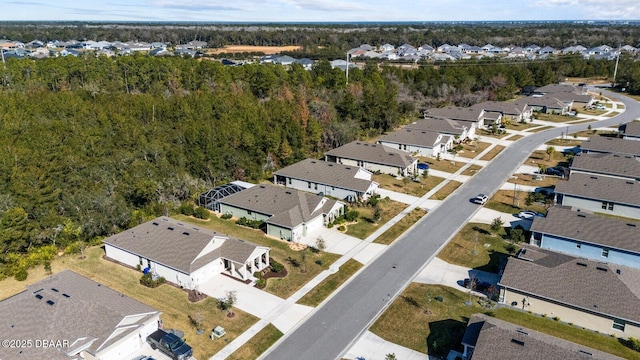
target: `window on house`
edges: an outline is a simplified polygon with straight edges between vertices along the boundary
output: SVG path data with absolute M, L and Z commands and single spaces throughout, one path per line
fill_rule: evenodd
M 248 215 L 252 215 L 252 211 L 248 210 L 247 213 Z
M 581 247 L 581 243 L 577 243 L 576 246 L 576 248 L 580 249 Z
M 311 189 L 311 184 L 312 183 L 308 182 L 308 188 Z
M 292 183 L 292 179 L 290 178 L 288 178 L 288 184 L 291 185 Z
M 618 319 L 614 319 L 612 328 L 616 330 L 623 331 L 624 333 L 625 327 L 625 322 L 622 320 Z
M 613 210 L 614 208 L 614 203 L 610 202 L 603 201 L 602 204 L 602 209 L 605 210 Z
M 610 202 L 608 204 L 608 210 L 613 210 L 614 208 L 614 204 Z
M 608 258 L 609 253 L 609 249 L 607 248 L 603 248 L 602 251 L 601 256 L 606 258 L 607 256 Z
M 607 203 L 608 202 L 604 201 L 603 200 L 601 208 L 605 210 L 607 209 Z
M 318 190 L 318 185 L 316 182 L 314 185 L 314 189 L 317 190 Z

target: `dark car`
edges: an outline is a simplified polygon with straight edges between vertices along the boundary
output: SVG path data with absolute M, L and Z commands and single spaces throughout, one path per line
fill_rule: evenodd
M 551 167 L 546 169 L 546 174 L 558 176 L 564 176 L 565 174 L 565 169 L 562 167 Z
M 490 283 L 477 279 L 471 279 L 467 278 L 463 280 L 463 285 L 465 288 L 469 288 L 475 291 L 480 292 L 485 292 L 490 289 L 493 285 Z
M 417 169 L 422 170 L 429 170 L 429 165 L 425 163 L 418 163 L 417 165 Z

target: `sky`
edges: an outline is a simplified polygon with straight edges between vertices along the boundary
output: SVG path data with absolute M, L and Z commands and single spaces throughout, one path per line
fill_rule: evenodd
M 529 20 L 640 20 L 640 0 L 127 0 L 30 0 L 26 1 L 10 0 L 0 0 L 0 21 L 38 21 L 43 20 L 66 21 L 191 21 L 214 22 L 339 22 L 372 21 L 488 21 Z

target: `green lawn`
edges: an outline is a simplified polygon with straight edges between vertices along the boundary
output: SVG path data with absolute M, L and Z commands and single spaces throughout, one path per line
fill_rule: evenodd
M 509 254 L 506 248 L 508 242 L 502 239 L 507 235 L 503 227 L 496 234 L 490 229 L 490 225 L 477 223 L 468 223 L 454 237 L 437 255 L 437 257 L 449 263 L 480 270 L 496 273 L 500 270 L 500 266 L 505 262 Z M 515 250 L 519 247 L 515 246 Z
M 353 259 L 349 259 L 346 263 L 341 266 L 338 272 L 330 275 L 301 298 L 297 303 L 314 307 L 317 306 L 336 290 L 340 286 L 362 267 L 364 265 Z
M 538 203 L 534 203 L 528 207 L 525 202 L 528 192 L 520 191 L 515 189 L 513 190 L 499 190 L 493 195 L 485 205 L 487 208 L 506 213 L 515 214 L 522 210 L 530 210 L 542 213 L 547 213 L 544 204 Z
M 381 235 L 373 241 L 380 244 L 389 245 L 399 237 L 409 228 L 424 216 L 428 213 L 420 208 L 414 208 L 408 215 L 404 217 Z
M 370 328 L 372 332 L 386 340 L 422 353 L 437 356 L 446 355 L 450 349 L 462 350 L 461 341 L 469 318 L 475 313 L 486 313 L 502 320 L 512 322 L 519 325 L 628 359 L 640 359 L 640 354 L 622 345 L 617 338 L 600 334 L 550 319 L 505 307 L 499 307 L 495 309 L 487 309 L 480 306 L 475 296 L 445 286 L 411 283 Z M 471 301 L 471 306 L 466 305 L 465 301 Z
M 449 154 L 445 154 L 447 155 L 442 156 L 440 160 L 435 159 L 431 158 L 421 158 L 421 162 L 427 163 L 431 169 L 442 171 L 450 173 L 454 173 L 466 164 L 465 162 L 457 161 L 449 159 L 453 155 Z
M 419 183 L 408 178 L 399 179 L 387 174 L 381 174 L 379 175 L 374 175 L 372 179 L 379 184 L 381 188 L 392 191 L 412 195 L 417 197 L 421 197 L 444 180 L 443 178 L 431 176 L 418 176 Z
M 289 297 L 303 286 L 311 279 L 321 272 L 326 269 L 341 256 L 339 255 L 325 252 L 321 252 L 317 254 L 307 254 L 303 267 L 296 268 L 290 265 L 287 259 L 292 258 L 302 262 L 300 251 L 296 251 L 292 250 L 288 242 L 268 237 L 260 230 L 252 229 L 236 225 L 233 220 L 223 220 L 213 215 L 207 222 L 190 217 L 176 215 L 175 218 L 195 224 L 201 227 L 228 234 L 234 237 L 252 242 L 263 246 L 267 246 L 271 249 L 270 253 L 270 257 L 283 264 L 287 270 L 288 274 L 283 278 L 271 278 L 267 280 L 267 285 L 264 290 L 277 296 L 284 298 Z M 322 265 L 317 265 L 316 260 L 321 260 Z M 307 270 L 302 273 L 302 269 Z
M 381 211 L 380 215 L 380 219 L 374 219 L 374 215 L 375 209 L 370 206 L 364 206 L 352 207 L 359 212 L 360 216 L 356 224 L 348 224 L 346 232 L 347 234 L 361 239 L 365 239 L 374 232 L 382 225 L 401 212 L 407 207 L 407 205 L 387 199 L 381 199 L 378 204 Z
M 557 123 L 564 123 L 572 120 L 576 120 L 576 118 L 565 115 L 551 114 L 540 113 L 536 114 L 536 116 L 537 121 L 538 120 Z
M 278 330 L 274 325 L 269 324 L 227 358 L 229 360 L 237 360 L 256 359 L 283 336 L 283 333 Z

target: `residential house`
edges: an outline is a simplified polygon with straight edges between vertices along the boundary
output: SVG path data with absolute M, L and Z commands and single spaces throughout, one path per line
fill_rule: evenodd
M 605 334 L 610 334 L 621 338 L 640 337 L 640 284 L 637 280 L 640 276 L 640 270 L 632 268 L 584 259 L 529 246 L 523 245 L 517 256 L 509 258 L 499 282 L 501 303 L 535 313 L 540 314 Z
M 392 45 L 388 43 L 385 44 L 379 47 L 379 51 L 384 52 L 389 52 L 394 51 L 395 47 Z
M 454 46 L 444 43 L 446 44 L 441 45 L 437 47 L 437 52 L 444 53 L 448 52 L 449 51 L 453 48 L 457 48 L 458 47 Z
M 175 49 L 176 51 L 181 50 L 199 50 L 207 48 L 207 42 L 203 41 L 198 41 L 194 40 L 189 42 L 185 44 L 180 44 L 176 45 Z
M 462 358 L 466 360 L 501 360 L 524 359 L 564 360 L 583 360 L 587 359 L 598 360 L 621 360 L 622 358 L 597 350 L 533 330 L 483 314 L 473 314 L 469 320 L 462 341 L 464 348 Z
M 315 62 L 312 60 L 308 58 L 301 58 L 303 59 L 299 59 L 295 60 L 295 63 L 297 63 L 301 65 L 305 70 L 311 70 Z
M 166 279 L 166 281 L 187 289 L 197 289 L 199 285 L 208 281 L 222 273 L 243 281 L 254 281 L 253 274 L 269 266 L 269 248 L 261 246 L 242 240 L 232 238 L 226 235 L 188 224 L 163 216 L 144 223 L 103 240 L 105 247 L 106 257 L 133 268 L 139 268 Z
M 623 51 L 631 53 L 636 53 L 638 49 L 637 48 L 630 45 L 625 45 L 620 48 L 620 51 Z
M 554 48 L 549 46 L 545 46 L 537 51 L 537 54 L 544 55 L 542 54 L 554 55 L 559 53 L 559 51 Z
M 518 107 L 524 106 L 534 112 L 536 111 L 548 114 L 553 114 L 564 115 L 571 110 L 571 106 L 560 100 L 554 97 L 550 96 L 529 96 L 522 98 L 518 99 L 513 102 Z
M 426 119 L 421 119 L 407 125 L 403 128 L 424 131 L 436 132 L 445 135 L 451 135 L 456 143 L 464 140 L 473 138 L 475 135 L 476 123 L 458 122 L 458 121 L 446 118 L 424 118 Z
M 562 206 L 554 206 L 549 209 L 546 217 L 535 217 L 531 229 L 532 233 L 530 243 L 535 246 L 546 249 L 596 261 L 603 261 L 611 263 L 640 269 L 640 222 L 632 221 L 599 215 Z
M 517 122 L 525 121 L 529 120 L 532 114 L 531 108 L 525 104 L 512 102 L 505 102 L 487 101 L 470 106 L 478 110 L 483 110 L 487 113 L 495 112 L 496 113 L 500 113 L 502 122 L 503 119 L 509 119 L 510 121 Z
M 628 155 L 623 155 L 607 153 L 578 153 L 573 158 L 570 170 L 571 175 L 580 173 L 599 176 L 607 176 L 631 180 L 640 179 L 640 158 L 633 157 Z
M 274 61 L 274 63 L 279 64 L 285 66 L 287 66 L 291 65 L 296 62 L 296 59 L 292 57 L 286 55 L 284 56 L 278 56 Z
M 425 54 L 430 54 L 436 51 L 435 50 L 431 45 L 426 44 L 419 47 L 418 46 L 418 51 L 419 51 Z
M 537 53 L 541 48 L 541 47 L 534 44 L 533 44 L 524 48 L 524 52 L 527 53 Z
M 438 53 L 434 53 L 430 55 L 431 60 L 436 62 L 439 61 L 454 61 L 457 59 L 456 58 L 448 54 Z
M 581 173 L 575 173 L 570 176 L 569 181 L 561 181 L 557 184 L 555 189 L 556 197 L 556 203 L 561 205 L 570 206 L 589 211 L 635 219 L 640 219 L 640 181 L 599 175 L 598 176 Z
M 585 47 L 580 45 L 575 45 L 577 46 L 570 46 L 563 49 L 561 51 L 562 54 L 578 54 L 583 52 L 588 49 L 586 48 Z
M 403 151 L 383 145 L 358 141 L 354 141 L 339 147 L 325 153 L 325 161 L 348 165 L 361 167 L 373 173 L 378 173 L 378 172 L 395 176 L 409 176 L 417 173 L 417 159 Z
M 410 128 L 406 128 L 381 136 L 378 140 L 379 144 L 405 151 L 411 154 L 415 154 L 423 156 L 437 157 L 445 153 L 453 147 L 453 143 L 454 137 L 449 135 L 444 135 L 436 132 L 430 131 L 415 130 Z
M 535 94 L 542 95 L 552 94 L 559 93 L 573 93 L 579 95 L 585 95 L 589 92 L 586 86 L 581 86 L 570 84 L 550 84 L 535 89 Z
M 442 108 L 433 108 L 425 110 L 423 113 L 424 118 L 446 118 L 458 121 L 459 122 L 469 124 L 467 125 L 475 124 L 477 129 L 489 124 L 485 123 L 485 119 L 489 119 L 489 122 L 500 122 L 500 117 L 496 118 L 495 114 L 487 114 L 484 109 L 455 107 L 444 107 Z
M 584 141 L 581 145 L 581 151 L 585 153 L 611 153 L 636 157 L 640 157 L 640 142 L 632 140 L 601 136 L 591 136 L 588 141 Z
M 306 192 L 273 185 L 257 185 L 220 199 L 220 214 L 231 214 L 233 217 L 264 221 L 267 235 L 284 240 L 297 242 L 303 237 L 309 235 L 318 229 L 334 220 L 343 214 L 345 205 L 344 203 Z
M 274 183 L 286 187 L 346 200 L 350 202 L 365 200 L 376 193 L 379 184 L 372 180 L 372 173 L 360 167 L 340 164 L 311 159 L 306 159 L 299 162 L 281 169 L 274 173 Z
M 640 121 L 631 121 L 633 122 L 626 123 L 623 127 L 623 139 L 628 140 L 640 140 Z
M 65 270 L 26 287 L 25 290 L 0 302 L 0 326 L 3 336 L 24 346 L 0 346 L 0 359 L 36 359 L 59 360 L 92 359 L 98 360 L 115 359 L 130 359 L 141 354 L 146 343 L 147 336 L 157 330 L 161 312 L 140 302 L 69 270 Z

